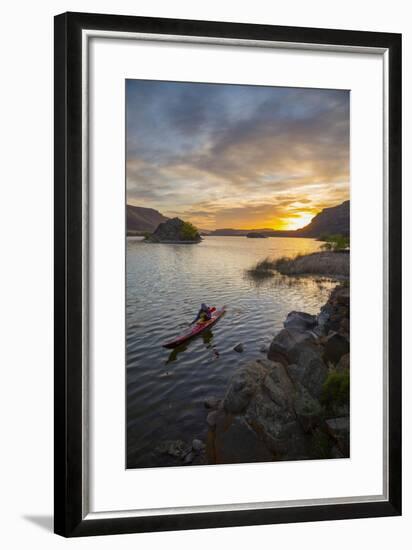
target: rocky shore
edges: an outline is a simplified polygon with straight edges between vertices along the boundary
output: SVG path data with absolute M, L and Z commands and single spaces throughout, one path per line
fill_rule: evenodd
M 207 454 L 211 463 L 233 463 L 349 457 L 349 288 L 341 285 L 333 290 L 328 301 L 317 316 L 293 311 L 286 318 L 283 329 L 273 339 L 266 357 L 241 365 L 230 382 L 222 400 L 213 400 L 213 410 L 207 414 L 208 431 Z
M 251 361 L 239 366 L 229 383 L 223 397 L 208 396 L 205 400 L 205 416 L 208 432 L 205 442 L 195 439 L 191 444 L 181 441 L 167 441 L 159 446 L 158 452 L 167 455 L 174 465 L 224 464 L 289 460 L 338 458 L 349 457 L 349 367 L 350 363 L 349 346 L 350 328 L 349 324 L 350 302 L 349 286 L 341 284 L 333 290 L 327 302 L 317 316 L 295 311 L 290 312 L 284 322 L 284 327 L 273 339 L 265 357 Z

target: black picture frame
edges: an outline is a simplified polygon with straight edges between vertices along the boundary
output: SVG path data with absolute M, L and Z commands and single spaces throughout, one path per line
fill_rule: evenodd
M 400 515 L 401 509 L 401 34 L 353 31 L 139 17 L 85 13 L 65 13 L 55 17 L 54 27 L 55 165 L 55 324 L 55 386 L 55 451 L 54 528 L 56 533 L 67 537 L 124 533 L 313 521 Z M 130 516 L 107 519 L 85 519 L 81 500 L 84 492 L 82 450 L 83 431 L 82 412 L 82 309 L 83 305 L 82 204 L 82 33 L 84 29 L 141 33 L 155 33 L 179 36 L 211 37 L 335 46 L 339 45 L 385 49 L 388 54 L 389 69 L 388 86 L 388 134 L 389 138 L 388 169 L 389 192 L 388 209 L 389 276 L 388 285 L 388 355 L 389 359 L 388 394 L 388 500 L 383 502 L 319 505 L 137 517 Z

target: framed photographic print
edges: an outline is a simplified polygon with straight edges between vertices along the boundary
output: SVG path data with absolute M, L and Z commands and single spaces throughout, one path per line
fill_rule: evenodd
M 55 533 L 76 536 L 400 515 L 401 505 L 401 36 L 396 34 L 72 13 L 55 17 Z

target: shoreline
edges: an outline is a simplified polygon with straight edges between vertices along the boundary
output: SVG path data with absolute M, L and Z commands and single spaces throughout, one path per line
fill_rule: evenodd
M 253 278 L 260 279 L 273 277 L 276 272 L 289 277 L 306 277 L 311 276 L 326 277 L 340 281 L 349 281 L 350 275 L 350 251 L 344 251 L 340 252 L 332 251 L 317 251 L 308 254 L 298 255 L 294 257 L 283 257 L 272 260 L 268 258 L 260 261 L 254 266 L 247 271 L 248 275 Z
M 350 290 L 348 285 L 337 284 L 317 315 L 294 311 L 289 312 L 284 322 L 284 327 L 273 338 L 265 357 L 259 356 L 244 363 L 240 362 L 234 374 L 222 389 L 222 394 L 215 396 L 205 396 L 204 402 L 207 433 L 205 442 L 195 439 L 191 443 L 180 440 L 160 442 L 158 452 L 173 458 L 175 465 L 226 464 L 309 459 L 346 458 L 350 456 L 349 441 L 349 399 L 350 329 L 349 324 Z
M 208 430 L 207 454 L 212 463 L 219 464 L 349 457 L 349 365 L 350 361 L 349 330 L 349 290 L 348 286 L 336 285 L 317 316 L 295 311 L 289 313 L 284 322 L 284 328 L 274 336 L 265 359 L 257 358 L 239 367 L 226 387 L 224 396 L 207 416 Z

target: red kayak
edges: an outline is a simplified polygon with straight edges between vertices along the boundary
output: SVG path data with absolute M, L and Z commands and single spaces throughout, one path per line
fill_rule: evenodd
M 225 305 L 220 310 L 216 310 L 212 315 L 211 319 L 205 322 L 197 323 L 191 328 L 183 334 L 173 340 L 163 344 L 163 347 L 168 348 L 174 348 L 178 346 L 209 328 L 214 325 L 225 312 Z

